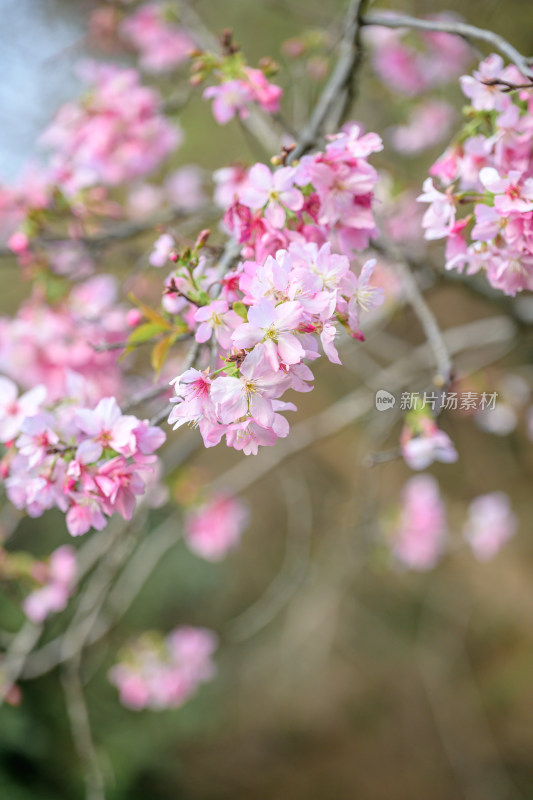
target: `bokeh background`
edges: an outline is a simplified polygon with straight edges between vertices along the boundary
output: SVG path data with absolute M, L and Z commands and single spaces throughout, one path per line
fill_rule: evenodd
M 469 416 L 448 414 L 442 424 L 460 450 L 459 464 L 430 468 L 446 497 L 450 531 L 449 551 L 434 570 L 421 574 L 399 569 L 389 557 L 382 526 L 411 472 L 399 459 L 368 467 L 368 454 L 396 445 L 401 421 L 374 414 L 305 450 L 251 484 L 243 494 L 252 514 L 241 547 L 218 566 L 199 560 L 181 544 L 169 551 L 118 628 L 87 653 L 84 680 L 94 737 L 112 800 L 451 800 L 528 800 L 533 797 L 533 568 L 532 505 L 533 454 L 522 411 L 515 431 L 503 437 L 482 432 Z M 78 91 L 73 64 L 89 49 L 85 37 L 92 4 L 73 0 L 0 0 L 0 176 L 12 181 L 56 107 Z M 83 796 L 81 771 L 75 755 L 57 673 L 23 685 L 23 704 L 0 711 L 0 797 L 10 800 L 76 800 Z M 219 632 L 218 677 L 180 710 L 134 713 L 121 707 L 106 675 L 119 647 L 132 635 L 150 627 L 167 631 L 181 623 L 205 625 Z M 280 49 L 283 41 L 309 28 L 334 31 L 343 2 L 328 0 L 199 0 L 195 7 L 214 31 L 231 26 L 251 63 L 268 54 L 291 70 Z M 424 340 L 414 316 L 403 308 L 390 315 L 386 340 L 369 336 L 368 347 L 351 343 L 343 349 L 344 370 L 324 363 L 317 368 L 316 391 L 299 398 L 299 419 L 306 419 L 370 380 L 375 370 Z M 236 123 L 220 130 L 198 96 L 180 119 L 187 135 L 175 164 L 195 163 L 211 170 L 230 162 L 264 159 Z M 392 1 L 381 6 L 414 14 L 453 10 L 473 23 L 497 30 L 525 53 L 533 53 L 533 5 L 526 0 Z M 518 535 L 491 563 L 479 564 L 458 534 L 467 503 L 478 493 L 506 490 L 521 521 Z M 510 373 L 532 387 L 532 337 L 522 317 L 516 346 L 478 349 L 457 358 L 459 374 L 491 365 L 483 380 L 495 391 Z M 453 283 L 437 281 L 427 296 L 444 329 L 501 313 L 514 314 L 514 308 Z M 399 118 L 403 109 L 364 64 L 354 117 L 380 133 Z M 42 556 L 68 539 L 62 518 L 54 513 L 22 523 L 12 545 Z M 219 447 L 194 456 L 195 481 L 227 474 L 229 486 L 242 475 L 241 455 Z M 381 169 L 417 189 L 441 147 L 414 158 L 399 158 L 386 149 L 377 161 Z M 26 290 L 13 277 L 13 268 L 1 263 L 0 309 L 11 314 Z M 287 115 L 307 109 L 320 89 L 297 76 L 285 99 Z M 112 252 L 106 267 L 121 276 L 151 242 L 140 239 L 124 254 Z M 20 622 L 17 598 L 5 593 L 0 604 L 1 628 L 14 631 Z M 438 270 L 443 256 L 437 244 L 423 257 Z M 461 92 L 451 87 L 445 95 L 461 108 Z M 260 471 L 261 456 L 247 460 L 247 469 Z M 164 511 L 153 511 L 148 522 L 154 527 Z M 179 475 L 172 475 L 168 484 L 175 493 Z

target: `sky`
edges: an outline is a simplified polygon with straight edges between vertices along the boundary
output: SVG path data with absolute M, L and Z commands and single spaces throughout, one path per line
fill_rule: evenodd
M 73 67 L 83 51 L 83 18 L 81 4 L 70 0 L 0 0 L 0 76 L 0 182 L 13 182 L 25 162 L 36 152 L 38 135 L 60 105 L 76 94 L 77 82 Z

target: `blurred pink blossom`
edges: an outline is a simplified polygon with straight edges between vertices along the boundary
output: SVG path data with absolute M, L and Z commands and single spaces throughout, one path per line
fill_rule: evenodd
M 411 109 L 408 121 L 404 124 L 395 126 L 390 130 L 390 137 L 392 145 L 399 153 L 413 154 L 433 146 L 448 136 L 455 115 L 453 107 L 447 102 L 435 100 L 430 100 Z
M 237 546 L 249 519 L 249 512 L 240 501 L 230 495 L 222 494 L 217 494 L 202 506 L 189 512 L 186 517 L 184 532 L 185 539 L 190 549 L 199 556 L 211 561 L 217 561 L 223 558 L 227 552 Z
M 75 585 L 77 572 L 75 551 L 73 547 L 65 545 L 55 550 L 50 557 L 47 577 L 43 586 L 29 594 L 24 600 L 23 607 L 26 614 L 31 621 L 37 624 L 42 623 L 50 613 L 57 613 L 65 608 Z
M 495 556 L 501 548 L 516 532 L 518 521 L 511 509 L 509 497 L 504 492 L 495 492 L 479 496 L 472 501 L 468 508 L 468 518 L 463 528 L 463 535 L 470 545 L 476 557 L 482 561 L 489 560 Z
M 116 664 L 109 672 L 109 681 L 119 689 L 120 701 L 131 710 L 140 710 L 146 708 L 157 710 L 180 707 L 196 693 L 199 685 L 212 679 L 216 671 L 212 656 L 217 644 L 217 637 L 211 630 L 184 626 L 174 630 L 163 640 L 156 634 L 145 634 L 125 650 L 123 660 Z
M 406 483 L 402 491 L 402 503 L 400 520 L 395 532 L 393 550 L 395 556 L 406 567 L 417 570 L 428 570 L 434 567 L 442 553 L 446 534 L 446 512 L 437 481 L 429 475 L 420 475 L 412 478 Z

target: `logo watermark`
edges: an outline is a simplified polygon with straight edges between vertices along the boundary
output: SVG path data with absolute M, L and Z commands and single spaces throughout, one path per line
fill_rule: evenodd
M 486 392 L 455 392 L 432 391 L 428 392 L 402 392 L 399 399 L 399 409 L 404 411 L 429 409 L 434 410 L 483 411 L 492 410 L 496 407 L 498 396 L 497 392 L 490 393 Z M 380 389 L 376 391 L 375 404 L 377 410 L 384 411 L 394 408 L 398 397 L 384 389 Z
M 389 410 L 393 408 L 396 403 L 396 399 L 394 395 L 386 390 L 381 389 L 376 392 L 375 403 L 376 409 L 380 411 Z

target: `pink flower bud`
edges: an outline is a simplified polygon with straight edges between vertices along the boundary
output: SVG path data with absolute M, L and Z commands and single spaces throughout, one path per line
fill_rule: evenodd
M 126 317 L 126 321 L 129 326 L 133 328 L 140 324 L 143 317 L 141 312 L 137 309 L 130 309 L 127 313 Z

